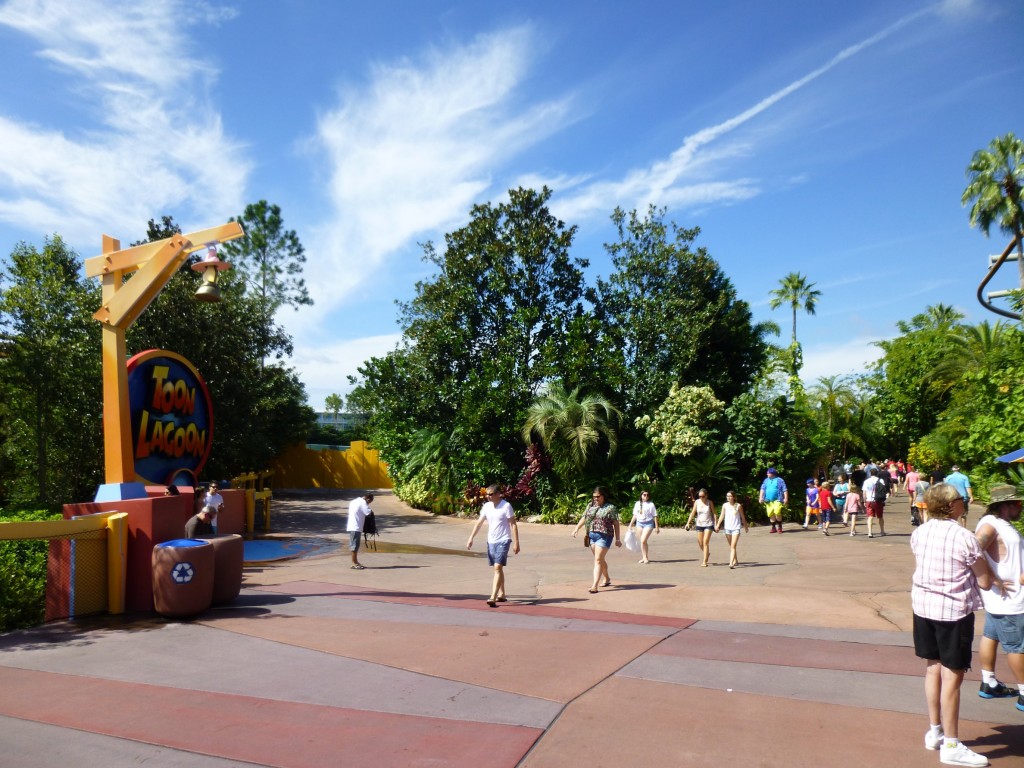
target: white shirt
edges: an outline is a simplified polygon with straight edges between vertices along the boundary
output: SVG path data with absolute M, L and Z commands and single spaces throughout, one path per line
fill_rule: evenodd
M 1024 541 L 1012 524 L 994 515 L 987 514 L 978 521 L 976 531 L 984 525 L 990 526 L 994 529 L 1006 548 L 1006 556 L 1001 562 L 992 558 L 986 550 L 982 552 L 994 573 L 1004 582 L 1006 592 L 1000 595 L 994 590 L 980 590 L 986 612 L 995 615 L 1015 615 L 1024 614 L 1024 589 L 1019 582 L 1022 565 L 1022 552 Z
M 218 510 L 218 512 L 222 511 L 224 504 L 223 497 L 218 493 L 210 493 L 208 492 L 204 499 L 204 505 L 211 506 Z
M 488 524 L 488 544 L 494 544 L 511 540 L 511 524 L 515 518 L 513 509 L 507 500 L 503 499 L 496 505 L 489 501 L 484 504 L 480 512 L 480 517 L 486 519 Z
M 654 522 L 657 515 L 655 505 L 649 501 L 645 502 L 641 501 L 637 501 L 634 506 L 633 515 L 638 523 L 649 523 Z
M 361 532 L 365 519 L 370 512 L 370 508 L 366 501 L 361 497 L 357 497 L 349 503 L 346 532 Z
M 739 512 L 740 506 L 738 503 L 723 502 L 722 509 L 724 511 L 723 526 L 724 530 L 737 530 L 743 527 Z

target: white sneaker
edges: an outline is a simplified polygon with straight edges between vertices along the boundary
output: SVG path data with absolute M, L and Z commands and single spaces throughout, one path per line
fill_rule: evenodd
M 987 758 L 967 748 L 962 742 L 958 742 L 956 746 L 951 748 L 946 746 L 944 742 L 940 749 L 940 762 L 943 764 L 965 766 L 987 766 L 990 764 Z
M 929 750 L 939 750 L 944 741 L 944 734 L 940 727 L 940 729 L 937 735 L 934 736 L 930 728 L 926 733 L 924 739 L 925 748 Z

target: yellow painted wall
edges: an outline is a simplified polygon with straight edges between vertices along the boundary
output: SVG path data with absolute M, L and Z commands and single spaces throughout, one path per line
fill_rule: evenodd
M 379 460 L 379 453 L 364 441 L 354 441 L 347 450 L 326 449 L 322 450 L 308 449 L 304 443 L 292 446 L 270 463 L 270 469 L 274 471 L 273 485 L 278 488 L 392 488 L 392 483 L 387 471 L 387 465 Z

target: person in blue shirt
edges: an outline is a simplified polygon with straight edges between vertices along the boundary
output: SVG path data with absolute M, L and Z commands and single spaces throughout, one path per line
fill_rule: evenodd
M 767 514 L 772 526 L 770 533 L 783 533 L 782 510 L 788 503 L 788 490 L 784 481 L 778 474 L 774 467 L 770 467 L 767 471 L 765 480 L 761 484 L 759 492 L 759 502 L 766 507 Z
M 960 471 L 959 465 L 953 465 L 951 474 L 945 477 L 944 482 L 948 483 L 953 486 L 957 490 L 964 502 L 962 515 L 958 519 L 961 526 L 966 527 L 966 521 L 969 510 L 969 506 L 974 502 L 973 493 L 969 477 Z

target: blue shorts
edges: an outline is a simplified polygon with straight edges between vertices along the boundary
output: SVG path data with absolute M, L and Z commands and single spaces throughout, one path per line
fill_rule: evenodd
M 724 531 L 728 536 L 736 535 L 740 535 L 742 528 L 737 528 L 733 529 L 725 528 Z
M 649 522 L 638 522 L 637 526 L 641 529 L 652 529 L 656 526 L 654 520 Z
M 608 550 L 612 545 L 612 535 L 610 534 L 606 535 L 592 531 L 589 534 L 589 538 L 592 545 L 602 547 Z
M 510 539 L 506 539 L 495 543 L 488 542 L 487 546 L 488 560 L 489 565 L 501 565 L 503 566 L 507 564 L 507 557 L 512 543 Z
M 360 548 L 362 533 L 358 531 L 348 532 L 349 538 L 349 549 L 353 552 L 358 552 Z
M 707 531 L 713 531 L 715 526 L 706 526 L 696 525 L 695 528 L 698 532 Z
M 994 640 L 998 640 L 1004 651 L 1009 654 L 1019 654 L 1024 653 L 1024 614 L 1010 615 L 994 615 L 986 612 L 985 623 L 983 632 L 984 636 Z

